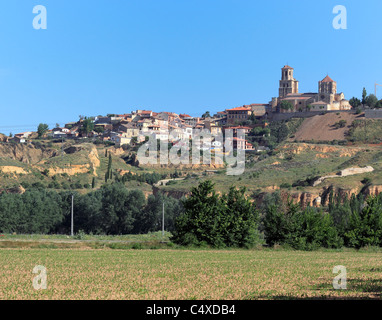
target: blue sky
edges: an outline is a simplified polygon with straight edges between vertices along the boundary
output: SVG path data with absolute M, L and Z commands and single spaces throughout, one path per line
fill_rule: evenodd
M 278 83 L 283 65 L 288 64 L 295 68 L 295 78 L 300 81 L 300 92 L 317 92 L 318 82 L 328 74 L 337 82 L 338 90 L 344 92 L 346 97 L 360 96 L 363 87 L 373 94 L 375 81 L 382 83 L 382 18 L 382 0 L 322 0 L 318 1 L 280 0 L 257 1 L 252 0 L 50 0 L 2 0 L 0 26 L 0 131 L 6 134 L 34 130 L 41 121 L 51 126 L 77 120 L 79 115 L 88 116 L 111 113 L 126 113 L 139 108 L 157 111 L 166 110 L 198 116 L 208 110 L 212 113 L 232 107 L 253 103 L 265 103 L 278 94 Z M 35 30 L 32 26 L 34 15 L 31 11 L 35 5 L 46 5 L 48 24 L 47 30 Z M 335 30 L 331 24 L 335 16 L 332 11 L 335 5 L 344 5 L 347 9 L 348 30 Z M 378 96 L 382 99 L 382 88 Z

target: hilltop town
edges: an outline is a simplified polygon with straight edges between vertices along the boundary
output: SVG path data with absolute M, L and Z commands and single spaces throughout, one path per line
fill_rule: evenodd
M 350 111 L 352 107 L 343 93 L 337 93 L 337 83 L 328 76 L 318 83 L 318 93 L 299 93 L 299 83 L 294 77 L 294 69 L 287 65 L 282 68 L 281 79 L 279 83 L 279 96 L 275 97 L 268 103 L 255 103 L 232 108 L 220 111 L 212 115 L 207 111 L 199 117 L 193 117 L 187 114 L 179 114 L 165 111 L 161 112 L 156 112 L 149 110 L 137 110 L 124 114 L 111 114 L 86 117 L 81 115 L 78 121 L 66 123 L 64 127 L 57 126 L 51 130 L 46 129 L 42 135 L 47 138 L 60 139 L 95 138 L 103 142 L 109 141 L 117 146 L 130 145 L 132 141 L 138 142 L 148 136 L 158 140 L 167 140 L 172 143 L 182 139 L 191 139 L 195 130 L 209 130 L 213 135 L 221 134 L 225 130 L 230 129 L 234 130 L 244 129 L 247 134 L 255 127 L 266 127 L 268 122 L 274 120 L 292 118 L 297 112 L 302 116 L 311 116 L 319 112 L 334 111 Z M 12 139 L 16 142 L 24 143 L 37 135 L 33 132 L 16 133 Z M 234 148 L 254 150 L 253 144 L 248 141 L 236 141 Z
M 78 120 L 50 129 L 42 122 L 35 132 L 18 133 L 12 136 L 0 135 L 0 175 L 4 177 L 0 183 L 0 189 L 18 192 L 28 187 L 42 187 L 63 190 L 69 189 L 82 190 L 99 187 L 111 180 L 123 181 L 144 191 L 146 195 L 161 192 L 180 198 L 187 193 L 194 184 L 205 177 L 212 179 L 220 190 L 224 191 L 232 184 L 245 187 L 254 197 L 279 190 L 294 194 L 295 198 L 304 203 L 311 204 L 319 198 L 324 202 L 329 190 L 334 188 L 339 193 L 361 190 L 378 193 L 378 186 L 382 184 L 378 149 L 382 139 L 379 128 L 382 115 L 382 101 L 364 91 L 362 100 L 354 97 L 346 101 L 344 93 L 337 93 L 337 83 L 328 75 L 318 82 L 318 93 L 299 93 L 299 82 L 294 77 L 294 69 L 285 65 L 281 70 L 278 96 L 270 99 L 269 103 L 256 103 L 226 109 L 212 114 L 208 111 L 197 117 L 186 114 L 163 111 L 159 112 L 138 109 L 125 114 L 111 114 L 92 116 L 80 116 Z M 228 153 L 226 147 L 213 138 L 208 148 L 197 144 L 201 154 L 209 150 L 213 161 L 217 154 L 228 154 L 240 149 L 245 151 L 245 172 L 238 177 L 227 177 L 225 169 L 228 164 L 214 161 L 188 164 L 142 164 L 137 157 L 138 148 L 150 139 L 167 142 L 169 147 L 179 145 L 183 141 L 192 142 L 201 130 L 206 130 L 214 136 L 224 135 L 229 128 L 234 135 L 229 144 L 234 148 Z M 335 180 L 336 175 L 346 169 L 358 173 L 353 176 Z M 364 186 L 362 172 L 375 180 Z M 244 139 L 236 136 L 240 128 L 246 134 Z M 371 166 L 373 170 L 361 171 Z

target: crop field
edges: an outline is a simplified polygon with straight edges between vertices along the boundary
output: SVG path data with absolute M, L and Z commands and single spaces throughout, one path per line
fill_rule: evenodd
M 136 250 L 73 248 L 68 249 L 34 248 L 1 248 L 0 255 L 2 272 L 0 278 L 0 299 L 68 299 L 72 300 L 83 299 L 124 299 L 128 300 L 145 299 L 180 299 L 215 299 L 219 300 L 248 299 L 380 299 L 382 290 L 382 266 L 381 251 L 372 249 L 360 251 L 353 250 L 304 252 L 276 249 L 236 250 L 212 250 L 208 249 L 188 250 L 184 249 Z M 332 287 L 335 275 L 332 269 L 339 264 L 347 268 L 347 290 L 336 290 Z M 37 276 L 32 271 L 36 265 L 45 266 L 47 274 L 47 288 L 38 290 L 33 287 L 33 278 Z

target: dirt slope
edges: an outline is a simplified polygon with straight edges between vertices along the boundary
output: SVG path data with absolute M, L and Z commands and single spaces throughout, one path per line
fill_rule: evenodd
M 340 112 L 338 116 L 336 113 L 330 113 L 323 115 L 318 115 L 311 118 L 307 118 L 302 124 L 296 133 L 292 140 L 303 141 L 308 141 L 312 140 L 319 141 L 346 140 L 345 134 L 349 129 L 349 127 L 355 119 L 364 115 L 358 115 Z M 346 120 L 346 127 L 337 129 L 333 126 L 341 120 Z
M 0 146 L 0 158 L 7 158 L 29 164 L 33 164 L 37 163 L 45 158 L 50 158 L 55 156 L 59 154 L 56 150 L 43 147 L 44 148 L 38 148 L 31 144 L 5 144 L 1 143 Z

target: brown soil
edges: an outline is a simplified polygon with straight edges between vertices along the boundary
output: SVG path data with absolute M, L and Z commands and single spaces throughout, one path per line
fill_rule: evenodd
M 306 119 L 300 127 L 294 136 L 293 140 L 302 141 L 308 141 L 312 140 L 319 141 L 346 140 L 346 133 L 353 122 L 358 117 L 363 115 L 348 114 L 350 113 L 340 112 L 338 116 L 336 113 L 330 113 L 323 115 L 319 115 Z M 345 127 L 337 129 L 333 125 L 341 120 L 345 120 L 347 122 Z

